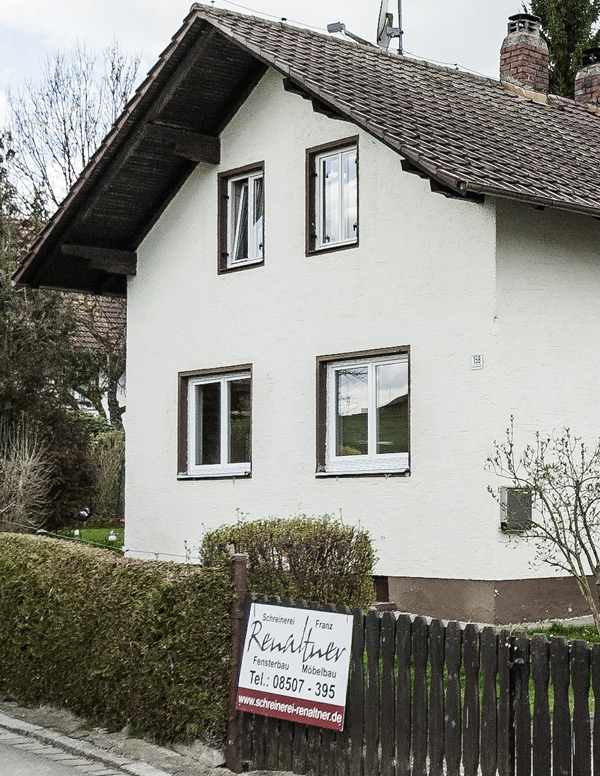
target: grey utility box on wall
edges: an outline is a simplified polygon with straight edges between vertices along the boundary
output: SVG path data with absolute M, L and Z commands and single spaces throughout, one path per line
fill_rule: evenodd
M 504 487 L 500 489 L 501 521 L 501 529 L 506 532 L 522 532 L 527 530 L 531 527 L 532 517 L 532 495 L 530 490 L 524 488 Z

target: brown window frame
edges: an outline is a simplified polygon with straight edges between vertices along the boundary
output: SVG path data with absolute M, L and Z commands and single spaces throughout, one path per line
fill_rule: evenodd
M 252 446 L 253 424 L 252 420 L 253 394 L 252 364 L 239 365 L 198 370 L 184 371 L 178 373 L 178 423 L 177 446 L 177 477 L 182 480 L 250 478 L 253 472 L 218 475 L 189 474 L 188 447 L 189 434 L 188 417 L 188 388 L 190 379 L 224 375 L 235 377 L 236 374 L 250 373 L 250 465 L 252 465 Z
M 306 256 L 312 256 L 336 251 L 352 249 L 358 247 L 360 226 L 359 213 L 359 193 L 360 189 L 359 178 L 359 136 L 350 137 L 312 147 L 306 150 L 306 203 L 305 207 L 306 219 L 305 231 L 306 235 Z M 316 167 L 316 161 L 318 156 L 329 151 L 342 150 L 356 146 L 357 182 L 357 217 L 356 240 L 350 243 L 333 245 L 326 247 L 317 247 L 316 243 L 317 235 L 317 199 L 316 182 L 318 175 Z
M 395 476 L 406 477 L 410 475 L 412 468 L 411 443 L 411 368 L 410 345 L 399 346 L 318 356 L 316 360 L 316 477 L 386 477 Z M 327 372 L 330 364 L 343 361 L 372 361 L 390 356 L 399 356 L 404 354 L 407 358 L 408 376 L 408 456 L 409 466 L 407 471 L 379 471 L 375 470 L 362 472 L 327 471 L 327 424 L 328 418 L 327 395 Z
M 265 216 L 264 212 L 265 192 L 265 165 L 263 160 L 252 164 L 219 173 L 217 177 L 218 183 L 218 233 L 217 237 L 218 251 L 218 259 L 217 270 L 218 274 L 222 274 L 250 269 L 264 265 L 265 249 Z M 228 261 L 229 254 L 228 235 L 229 193 L 229 181 L 233 178 L 247 174 L 251 175 L 261 171 L 263 182 L 263 245 L 262 258 L 246 262 L 237 266 L 229 266 Z

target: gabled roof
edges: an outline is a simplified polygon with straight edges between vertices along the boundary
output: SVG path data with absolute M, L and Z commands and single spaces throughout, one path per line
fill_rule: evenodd
M 286 88 L 312 100 L 315 110 L 354 122 L 405 158 L 404 168 L 426 174 L 439 188 L 460 196 L 488 194 L 600 216 L 600 144 L 598 140 L 600 116 L 580 103 L 554 96 L 535 100 L 494 80 L 420 62 L 378 49 L 291 26 L 195 4 L 182 26 L 32 248 L 15 277 L 17 282 L 123 295 L 127 276 L 135 273 L 137 247 L 199 161 L 219 163 L 219 135 L 269 66 L 286 76 Z

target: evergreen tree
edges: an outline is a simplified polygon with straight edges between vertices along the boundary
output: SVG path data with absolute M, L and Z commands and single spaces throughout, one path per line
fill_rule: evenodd
M 550 66 L 549 73 L 549 92 L 567 97 L 573 97 L 575 80 L 576 75 L 582 64 L 582 54 L 585 49 L 600 45 L 600 31 L 598 27 L 600 12 L 600 0 L 530 0 L 529 4 L 524 6 L 524 10 L 540 17 L 542 33 L 549 47 Z

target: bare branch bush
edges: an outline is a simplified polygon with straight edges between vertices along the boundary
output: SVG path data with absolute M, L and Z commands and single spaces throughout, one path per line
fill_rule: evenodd
M 25 422 L 10 424 L 5 421 L 0 421 L 0 521 L 6 530 L 21 532 L 28 529 L 38 529 L 44 525 L 51 510 L 51 490 L 53 482 L 51 461 L 39 432 L 32 425 Z
M 523 538 L 535 545 L 536 559 L 574 578 L 591 611 L 596 627 L 600 634 L 600 556 L 599 552 L 600 534 L 600 440 L 593 449 L 567 428 L 556 434 L 545 436 L 537 431 L 534 444 L 528 444 L 519 452 L 514 443 L 514 421 L 512 417 L 503 442 L 494 442 L 494 452 L 487 460 L 488 469 L 514 487 L 531 492 L 532 506 L 532 521 Z M 500 488 L 487 487 L 500 504 Z M 590 583 L 590 574 L 594 577 L 595 583 Z
M 122 518 L 124 511 L 123 475 L 124 457 L 124 435 L 122 431 L 110 431 L 99 435 L 94 441 L 92 457 L 96 478 L 93 502 L 93 511 L 95 516 L 118 518 Z

